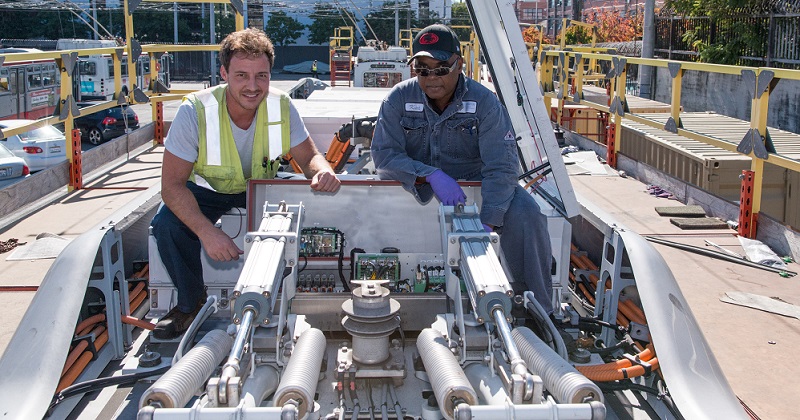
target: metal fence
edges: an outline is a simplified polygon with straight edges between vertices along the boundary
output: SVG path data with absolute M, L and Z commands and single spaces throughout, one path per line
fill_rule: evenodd
M 656 36 L 655 57 L 691 61 L 697 61 L 700 55 L 696 42 L 717 48 L 715 52 L 717 58 L 725 59 L 727 64 L 761 67 L 772 67 L 800 69 L 800 13 L 778 15 L 774 14 L 762 15 L 733 16 L 724 18 L 698 17 L 662 16 L 655 19 Z M 724 56 L 731 51 L 737 51 L 736 56 Z M 725 46 L 731 47 L 726 50 Z

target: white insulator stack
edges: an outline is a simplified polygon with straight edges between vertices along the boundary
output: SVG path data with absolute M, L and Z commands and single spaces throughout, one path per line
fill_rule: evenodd
M 144 393 L 140 400 L 140 408 L 150 405 L 162 408 L 183 408 L 188 402 L 203 385 L 231 349 L 234 340 L 223 330 L 211 330 L 202 339 Z
M 603 402 L 603 395 L 598 386 L 579 372 L 567 361 L 560 356 L 529 329 L 525 327 L 519 327 L 512 330 L 512 335 L 521 355 L 531 372 L 541 377 L 545 387 L 553 396 L 558 403 L 584 403 L 592 401 Z
M 477 404 L 478 399 L 476 394 L 455 356 L 450 350 L 443 336 L 437 331 L 427 327 L 419 335 L 416 342 L 418 351 L 421 357 L 441 412 L 449 420 L 453 420 L 455 406 L 461 402 L 471 405 Z
M 322 361 L 326 346 L 326 340 L 321 330 L 312 328 L 303 333 L 298 339 L 291 356 L 283 372 L 280 383 L 274 397 L 274 407 L 281 407 L 291 400 L 295 401 L 298 411 L 298 418 L 303 418 L 314 406 L 314 396 L 319 378 Z

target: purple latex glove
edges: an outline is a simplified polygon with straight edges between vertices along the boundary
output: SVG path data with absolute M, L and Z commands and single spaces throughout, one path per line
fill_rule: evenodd
M 453 206 L 459 203 L 465 203 L 466 197 L 463 191 L 454 179 L 446 174 L 441 170 L 436 170 L 435 172 L 427 176 L 426 179 L 430 184 L 435 194 L 443 204 Z
M 489 233 L 493 232 L 494 229 L 490 226 L 484 223 L 482 224 L 485 231 Z

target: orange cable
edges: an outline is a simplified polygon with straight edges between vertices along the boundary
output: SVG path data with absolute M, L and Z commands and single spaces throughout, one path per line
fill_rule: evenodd
M 67 371 L 65 375 L 61 379 L 56 389 L 56 393 L 73 384 L 80 374 L 92 359 L 94 355 L 89 351 L 85 351 L 71 367 Z M 95 342 L 95 348 L 98 352 L 103 347 L 108 340 L 108 331 L 103 331 L 97 338 Z
M 152 331 L 156 326 L 150 322 L 133 317 L 129 316 L 122 316 L 121 321 L 124 323 L 138 327 L 143 329 Z
M 89 317 L 85 319 L 78 324 L 76 328 L 76 333 L 82 330 L 84 330 L 87 326 L 91 326 L 97 323 L 101 322 L 105 320 L 105 314 L 101 313 Z M 81 335 L 86 335 L 84 334 L 78 334 Z

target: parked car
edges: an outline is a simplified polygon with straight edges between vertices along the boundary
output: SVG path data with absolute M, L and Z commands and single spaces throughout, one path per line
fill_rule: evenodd
M 139 122 L 138 117 L 134 110 L 129 106 L 117 106 L 108 109 L 79 117 L 74 120 L 74 126 L 81 130 L 82 139 L 92 144 L 97 145 L 105 141 L 124 135 L 127 129 L 132 130 L 139 128 Z M 78 107 L 81 108 L 97 104 L 90 102 L 77 102 Z
M 2 144 L 0 144 L 0 187 L 4 186 L 6 182 L 11 180 L 29 175 L 30 171 L 29 168 L 23 159 L 15 155 Z
M 67 160 L 66 153 L 66 140 L 63 133 L 51 125 L 47 125 L 23 133 L 14 135 L 1 139 L 0 142 L 15 155 L 23 159 L 31 172 L 42 170 Z M 2 120 L 0 124 L 0 131 L 18 127 L 25 124 L 34 122 L 34 120 Z

